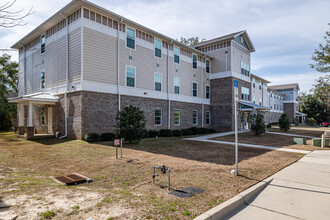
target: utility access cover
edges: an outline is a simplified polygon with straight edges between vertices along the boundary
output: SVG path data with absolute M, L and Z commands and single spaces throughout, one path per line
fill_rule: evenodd
M 185 198 L 191 197 L 195 194 L 194 193 L 188 192 L 181 190 L 175 190 L 171 192 L 168 194 L 174 195 L 178 197 Z
M 181 190 L 184 190 L 182 191 L 190 192 L 195 194 L 199 194 L 205 191 L 205 190 L 193 187 L 188 187 Z
M 67 185 L 74 185 L 87 182 L 87 180 L 88 178 L 81 176 L 77 174 L 70 174 L 70 175 L 55 177 L 54 178 L 56 181 L 62 184 Z

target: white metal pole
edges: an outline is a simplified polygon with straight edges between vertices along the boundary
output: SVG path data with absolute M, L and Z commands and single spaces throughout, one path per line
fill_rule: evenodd
M 235 163 L 236 165 L 235 172 L 236 170 L 235 174 L 237 177 L 238 173 L 238 137 L 237 122 L 237 101 L 235 96 L 235 114 L 234 112 L 235 116 Z M 235 95 L 236 97 L 236 94 Z

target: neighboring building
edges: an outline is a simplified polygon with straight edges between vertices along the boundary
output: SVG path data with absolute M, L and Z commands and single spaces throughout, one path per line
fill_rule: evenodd
M 115 118 L 118 111 L 130 104 L 140 107 L 147 119 L 146 129 L 179 129 L 193 127 L 207 127 L 219 130 L 234 130 L 234 104 L 233 87 L 234 79 L 239 80 L 239 97 L 240 101 L 239 114 L 239 123 L 242 129 L 248 128 L 248 119 L 250 112 L 256 109 L 268 110 L 269 102 L 267 95 L 267 81 L 251 73 L 250 53 L 256 51 L 246 31 L 242 31 L 207 41 L 190 48 L 170 38 L 85 0 L 74 0 L 11 47 L 19 50 L 19 96 L 10 100 L 18 105 L 19 135 L 27 133 L 28 139 L 35 134 L 54 134 L 58 132 L 70 138 L 83 138 L 85 134 L 92 132 L 100 133 L 113 131 L 117 122 Z
M 279 119 L 282 113 L 283 115 L 284 111 L 284 103 L 283 103 L 285 95 L 284 94 L 277 91 L 278 90 L 273 90 L 269 88 L 268 89 L 268 93 L 269 105 L 268 105 L 270 109 L 269 110 L 268 114 L 266 114 L 266 121 L 267 123 L 271 123 L 278 122 Z

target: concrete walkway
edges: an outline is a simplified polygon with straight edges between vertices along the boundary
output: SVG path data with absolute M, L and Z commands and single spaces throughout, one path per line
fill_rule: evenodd
M 314 151 L 293 164 L 280 171 L 272 176 L 273 180 L 266 188 L 255 197 L 248 201 L 240 208 L 227 217 L 226 219 L 231 219 L 238 220 L 242 219 L 247 220 L 251 219 L 255 220 L 262 219 L 316 219 L 321 220 L 330 218 L 330 151 L 326 150 L 321 150 L 317 151 Z
M 199 141 L 204 142 L 214 143 L 230 145 L 235 145 L 235 142 L 224 141 L 214 140 L 210 140 L 208 139 L 219 137 L 235 134 L 234 133 L 233 131 L 229 132 L 219 133 L 209 135 L 201 136 L 190 138 L 186 138 L 185 140 Z M 311 152 L 311 151 L 302 150 L 296 149 L 283 148 L 270 146 L 260 145 L 249 144 L 243 143 L 238 143 L 238 146 L 248 147 L 265 149 L 270 150 L 274 150 L 281 151 L 298 153 L 307 154 Z M 241 130 L 237 132 L 239 133 L 243 133 L 249 131 L 247 130 Z
M 316 138 L 321 138 L 319 137 L 308 136 L 302 135 L 292 134 L 288 133 L 274 132 L 265 132 L 267 133 L 281 135 L 288 136 L 301 137 L 313 139 Z

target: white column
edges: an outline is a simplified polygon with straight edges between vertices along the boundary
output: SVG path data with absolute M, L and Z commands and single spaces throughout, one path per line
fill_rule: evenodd
M 28 117 L 28 127 L 33 127 L 32 118 L 32 112 L 33 106 L 31 102 L 29 102 L 29 106 Z
M 24 126 L 24 107 L 23 109 L 24 105 L 23 104 L 19 104 L 19 115 L 18 113 L 19 117 L 19 126 L 22 127 Z

